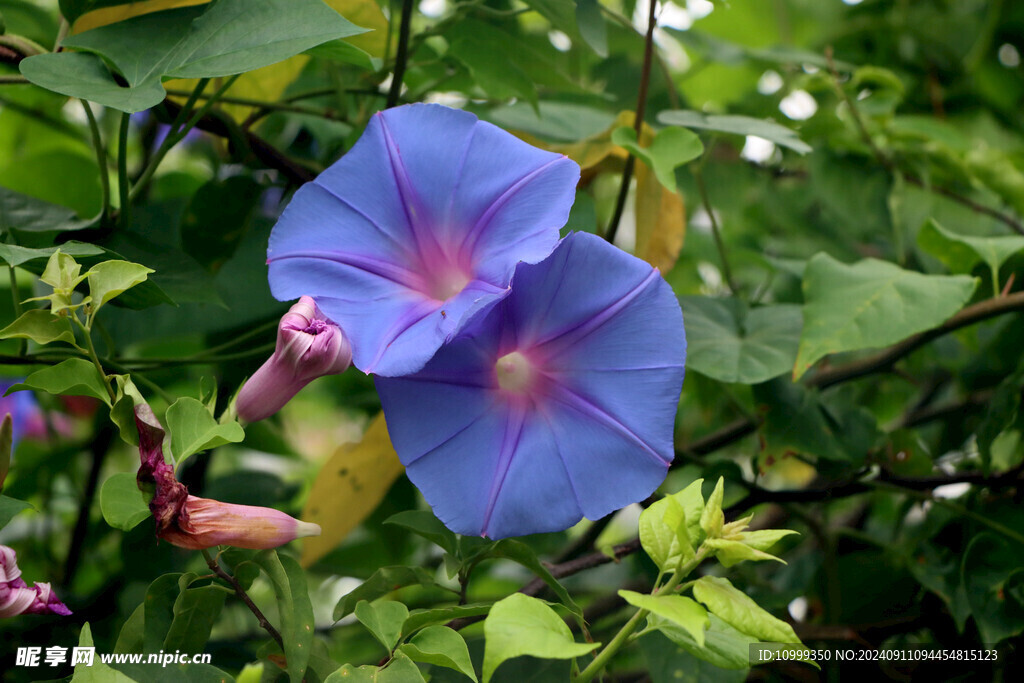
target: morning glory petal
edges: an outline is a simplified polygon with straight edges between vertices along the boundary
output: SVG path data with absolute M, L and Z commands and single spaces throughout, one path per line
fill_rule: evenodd
M 272 232 L 268 253 L 269 277 L 273 294 L 283 301 L 310 294 L 324 313 L 344 328 L 352 346 L 354 364 L 364 372 L 393 377 L 418 370 L 477 313 L 505 298 L 516 263 L 540 261 L 549 254 L 569 213 L 579 175 L 578 165 L 563 156 L 537 149 L 469 113 L 437 105 L 409 105 L 376 113 L 359 142 L 339 161 L 298 191 Z
M 439 518 L 455 532 L 499 538 L 567 528 L 584 516 L 594 519 L 649 496 L 662 481 L 673 458 L 673 425 L 684 373 L 685 339 L 681 310 L 671 289 L 652 267 L 592 235 L 576 234 L 566 237 L 544 262 L 518 265 L 508 298 L 480 315 L 418 372 L 403 378 L 377 378 L 377 385 L 395 446 L 411 480 L 419 487 Z

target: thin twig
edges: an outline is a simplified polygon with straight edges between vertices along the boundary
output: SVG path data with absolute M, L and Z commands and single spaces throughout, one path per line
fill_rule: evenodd
M 97 120 L 87 100 L 80 99 L 88 120 L 94 149 L 96 153 L 101 185 L 102 197 L 101 220 L 104 225 L 109 218 L 110 210 L 110 185 L 106 154 Z
M 396 60 L 389 92 L 386 102 L 386 108 L 392 108 L 398 104 L 409 54 L 409 41 L 411 26 L 411 18 L 413 6 L 413 0 L 403 0 L 401 16 Z
M 634 121 L 634 128 L 638 145 L 641 138 L 653 56 L 653 34 L 656 23 L 656 13 L 657 3 L 653 0 L 649 0 L 649 8 L 648 23 L 645 38 L 644 56 Z M 605 237 L 608 242 L 614 243 L 624 210 L 635 164 L 635 159 L 631 153 L 627 159 L 623 170 L 621 183 L 613 215 L 605 232 Z
M 237 595 L 256 617 L 260 626 L 266 630 L 283 651 L 285 647 L 280 632 L 270 623 L 262 612 L 253 602 L 234 576 L 222 569 L 217 561 L 207 550 L 203 549 L 201 551 L 210 569 L 219 577 L 231 585 Z

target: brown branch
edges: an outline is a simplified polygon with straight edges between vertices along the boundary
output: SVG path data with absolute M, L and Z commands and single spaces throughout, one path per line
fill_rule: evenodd
M 969 208 L 975 212 L 991 217 L 1003 223 L 1016 232 L 1024 236 L 1024 224 L 1005 213 L 993 208 L 989 207 L 957 193 L 947 188 L 931 185 L 918 178 L 904 175 L 904 179 L 911 184 L 948 198 Z
M 651 69 L 654 51 L 653 31 L 656 26 L 656 13 L 657 3 L 652 1 L 650 5 L 646 35 L 643 61 L 637 103 L 634 120 L 634 129 L 638 145 L 640 143 L 650 79 Z M 630 153 L 624 165 L 620 187 L 613 215 L 605 232 L 605 238 L 610 244 L 614 242 L 624 210 L 632 176 L 635 164 L 635 157 Z
M 203 549 L 202 553 L 210 569 L 219 577 L 231 585 L 237 595 L 256 617 L 260 626 L 268 632 L 284 652 L 284 644 L 280 632 L 270 623 L 262 612 L 253 602 L 236 578 L 222 569 L 216 559 L 210 555 L 208 551 Z
M 932 340 L 956 330 L 1006 313 L 1024 310 L 1024 291 L 1005 296 L 986 300 L 963 309 L 939 327 L 910 337 L 880 352 L 866 358 L 826 369 L 819 372 L 805 382 L 810 386 L 823 389 L 848 381 L 891 369 L 896 362 Z M 741 418 L 712 433 L 676 450 L 681 454 L 707 455 L 756 431 L 757 425 L 753 420 Z M 680 457 L 672 466 L 682 463 L 684 459 Z

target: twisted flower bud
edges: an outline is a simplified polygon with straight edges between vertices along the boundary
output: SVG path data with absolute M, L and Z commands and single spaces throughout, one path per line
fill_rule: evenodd
M 219 545 L 224 545 L 252 549 L 268 549 L 283 545 L 297 538 L 318 535 L 322 532 L 318 525 L 299 521 L 282 512 L 271 508 L 224 503 L 190 495 L 186 486 L 176 480 L 173 469 L 164 459 L 162 449 L 165 432 L 148 405 L 139 405 L 135 409 L 141 461 L 137 481 L 141 490 L 153 485 L 155 491 L 149 506 L 156 523 L 156 535 L 174 545 L 188 549 L 204 549 Z
M 21 571 L 18 567 L 16 554 L 14 550 L 6 546 L 0 545 L 0 618 L 15 616 L 21 614 L 45 614 L 70 615 L 71 611 L 58 599 L 48 583 L 37 583 L 30 588 L 21 578 Z
M 352 356 L 350 344 L 340 328 L 322 314 L 311 297 L 303 296 L 282 318 L 279 325 L 275 352 L 244 385 L 239 393 L 236 405 L 238 416 L 248 422 L 261 420 L 275 413 L 309 382 L 321 376 L 342 373 L 351 363 Z
M 177 522 L 166 529 L 160 537 L 179 547 L 190 549 L 201 549 L 222 545 L 252 549 L 265 549 L 277 547 L 297 538 L 320 535 L 322 529 L 316 524 L 299 521 L 278 510 L 262 507 L 224 503 L 214 500 L 188 495 Z

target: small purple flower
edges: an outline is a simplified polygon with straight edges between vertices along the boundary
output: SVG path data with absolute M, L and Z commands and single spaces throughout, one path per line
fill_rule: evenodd
M 66 616 L 72 613 L 58 598 L 48 583 L 37 583 L 30 588 L 21 577 L 21 571 L 17 565 L 17 558 L 14 549 L 0 544 L 0 618 L 10 617 L 22 614 L 54 614 Z
M 352 353 L 346 337 L 338 327 L 321 314 L 312 298 L 303 296 L 282 318 L 279 325 L 275 352 L 244 385 L 239 393 L 236 406 L 239 417 L 248 422 L 254 422 L 273 415 L 309 382 L 321 376 L 341 373 L 351 365 Z
M 18 391 L 6 396 L 2 395 L 12 386 L 21 380 L 2 380 L 0 384 L 0 419 L 7 414 L 11 414 L 13 432 L 12 449 L 17 446 L 18 442 L 25 437 L 40 439 L 46 437 L 46 428 L 44 415 L 31 391 Z
M 454 532 L 498 538 L 565 529 L 585 517 L 596 519 L 648 496 L 663 480 L 673 456 L 673 427 L 684 373 L 685 337 L 681 309 L 670 287 L 654 268 L 590 234 L 574 234 L 564 239 L 549 258 L 536 265 L 522 264 L 516 269 L 509 296 L 473 321 L 418 372 L 404 377 L 376 378 L 391 438 L 410 479 L 419 487 L 437 515 Z
M 339 161 L 297 192 L 272 232 L 268 251 L 269 279 L 273 295 L 283 301 L 310 294 L 327 316 L 342 326 L 351 341 L 354 364 L 364 372 L 393 377 L 419 370 L 446 341 L 454 337 L 475 313 L 505 298 L 517 262 L 536 263 L 549 255 L 568 216 L 579 175 L 579 166 L 564 156 L 537 149 L 469 113 L 437 105 L 415 104 L 376 113 L 359 142 Z

